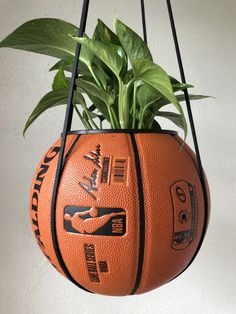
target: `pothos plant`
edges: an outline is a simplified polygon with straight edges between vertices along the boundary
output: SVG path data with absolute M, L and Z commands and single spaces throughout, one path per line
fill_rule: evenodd
M 79 29 L 70 23 L 62 20 L 50 18 L 42 18 L 27 22 L 18 28 L 0 43 L 0 47 L 6 47 L 30 51 L 51 56 L 60 59 L 49 71 L 57 71 L 52 84 L 52 90 L 41 99 L 29 117 L 24 128 L 24 133 L 33 122 L 47 109 L 67 103 L 70 80 L 73 64 L 76 45 L 78 43 L 82 44 L 78 70 L 79 74 L 76 82 L 77 86 L 73 101 L 74 108 L 83 124 L 85 129 L 102 129 L 105 120 L 109 123 L 112 129 L 150 129 L 161 130 L 158 117 L 167 118 L 184 131 L 185 137 L 187 133 L 187 125 L 180 102 L 185 99 L 182 91 L 193 86 L 188 84 L 183 84 L 165 72 L 158 64 L 154 63 L 150 50 L 140 36 L 118 19 L 114 20 L 115 33 L 99 19 L 91 39 L 86 35 L 82 38 L 78 38 Z M 191 100 L 203 99 L 207 96 L 189 94 Z M 175 112 L 162 110 L 169 104 L 173 104 Z

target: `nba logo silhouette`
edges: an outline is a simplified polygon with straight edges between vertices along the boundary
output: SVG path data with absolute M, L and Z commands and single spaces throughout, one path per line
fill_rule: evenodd
M 67 232 L 81 234 L 86 235 L 94 235 L 117 236 L 123 236 L 126 231 L 126 213 L 124 209 L 120 208 L 110 208 L 90 207 L 70 206 L 66 206 L 64 210 L 64 227 Z

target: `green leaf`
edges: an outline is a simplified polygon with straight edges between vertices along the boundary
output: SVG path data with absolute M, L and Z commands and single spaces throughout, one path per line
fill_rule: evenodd
M 145 84 L 144 84 L 138 88 L 137 96 L 138 102 L 141 107 L 144 107 L 155 101 L 156 101 L 162 97 L 162 95 L 158 92 L 152 86 Z
M 94 96 L 93 94 L 89 93 L 88 94 L 88 95 L 90 99 L 94 105 L 98 110 L 104 117 L 109 123 L 110 121 L 110 119 L 108 110 L 106 104 L 99 98 Z
M 161 127 L 159 123 L 155 120 L 153 120 L 152 127 L 151 129 L 157 130 L 161 130 Z
M 99 18 L 93 35 L 93 39 L 96 40 L 103 41 L 101 42 L 114 44 L 120 46 L 121 44 L 116 34 L 109 28 L 108 28 Z
M 171 82 L 174 93 L 175 92 L 181 91 L 188 88 L 193 88 L 194 86 L 189 84 L 185 84 L 178 81 L 178 80 L 171 76 L 169 76 L 169 78 Z
M 91 94 L 97 98 L 101 99 L 104 102 L 109 106 L 113 104 L 114 102 L 114 98 L 101 88 L 99 87 L 95 84 L 88 80 L 86 80 L 82 78 L 78 78 L 76 81 L 78 86 L 84 90 L 87 93 Z
M 102 95 L 99 95 L 99 94 L 101 90 L 98 86 L 96 86 L 94 81 L 93 78 L 89 77 L 80 77 L 77 81 L 77 85 L 80 90 L 80 92 L 85 93 L 87 94 L 90 99 L 93 103 L 92 108 L 94 108 L 94 107 L 100 111 L 100 113 L 104 116 L 105 120 L 106 118 L 109 122 L 110 120 L 107 106 L 106 101 L 110 101 L 109 97 L 106 92 L 102 90 Z
M 93 36 L 93 40 L 96 40 L 105 43 L 114 45 L 121 48 L 118 49 L 118 53 L 123 60 L 123 66 L 121 72 L 121 76 L 123 75 L 122 74 L 126 73 L 128 65 L 127 57 L 121 46 L 121 44 L 116 34 L 109 28 L 99 19 L 98 20 Z M 109 77 L 115 76 L 114 75 L 108 67 L 102 62 L 100 66 L 106 74 Z
M 174 78 L 175 77 L 169 76 L 169 78 L 171 82 L 172 86 L 175 85 L 181 84 L 181 82 Z
M 83 46 L 81 48 L 80 57 L 80 61 L 78 67 L 78 73 L 87 76 L 91 76 L 94 78 L 98 85 L 102 85 L 105 90 L 107 83 L 107 76 L 103 69 L 103 63 L 96 57 L 92 51 Z M 50 71 L 55 70 L 61 67 L 65 70 L 72 72 L 73 70 L 74 57 L 70 56 L 65 59 L 61 60 L 54 65 L 50 70 Z M 85 34 L 85 38 L 89 38 L 86 36 Z
M 193 88 L 194 86 L 189 84 L 179 83 L 181 84 L 172 85 L 172 86 L 174 93 L 180 91 L 182 91 L 186 89 Z
M 79 59 L 85 64 L 86 64 L 89 70 L 91 71 L 92 66 L 94 58 L 94 53 L 88 49 L 85 48 L 87 47 L 82 46 L 81 48 L 80 57 Z M 74 38 L 73 36 L 72 38 Z
M 133 65 L 134 73 L 136 80 L 141 80 L 143 81 L 152 87 L 165 98 L 169 100 L 174 103 L 176 103 L 176 99 L 174 94 L 173 91 L 171 83 L 167 74 L 161 67 L 148 60 L 144 59 L 136 59 Z
M 163 107 L 171 103 L 171 102 L 165 99 L 159 99 L 153 104 L 151 108 L 154 113 L 156 113 Z M 212 96 L 200 95 L 189 94 L 190 101 L 191 100 L 200 100 L 208 98 L 212 98 L 210 97 Z M 185 101 L 185 95 L 183 94 L 179 95 L 176 96 L 176 97 L 179 102 Z
M 24 135 L 29 126 L 45 111 L 50 108 L 61 105 L 63 105 L 67 104 L 68 96 L 68 89 L 59 89 L 52 91 L 47 94 L 42 98 L 33 111 L 28 119 L 26 123 L 23 131 L 23 135 Z M 76 103 L 80 103 L 79 93 L 76 93 L 74 97 L 74 102 Z
M 152 61 L 152 56 L 146 44 L 141 37 L 132 30 L 118 19 L 115 19 L 114 24 L 115 29 L 118 37 L 124 50 L 128 56 L 132 64 L 137 59 L 142 59 L 140 58 L 147 59 L 151 61 Z
M 80 43 L 89 50 L 91 51 L 110 68 L 118 78 L 123 67 L 123 61 L 121 55 L 120 57 L 121 52 L 121 48 L 117 46 L 109 44 L 105 44 L 105 43 L 99 41 L 86 38 L 73 37 L 75 41 L 79 42 Z
M 94 61 L 93 69 L 94 75 L 93 79 L 95 76 L 97 79 L 97 83 L 98 85 L 103 87 L 104 90 L 108 89 L 107 88 L 107 86 L 111 80 L 111 79 L 107 72 L 108 69 L 106 65 L 102 62 L 101 62 L 95 55 L 93 63 Z
M 102 67 L 99 63 L 100 59 L 99 61 L 94 55 L 89 66 L 91 70 L 92 68 L 93 74 L 92 76 L 91 72 L 88 67 L 84 62 L 79 62 L 78 69 L 78 74 L 89 77 L 89 76 L 92 77 L 96 76 L 96 77 L 101 83 L 104 89 L 106 89 L 107 83 L 110 78 L 107 76 Z M 72 57 L 73 58 L 68 58 L 65 60 L 61 60 L 56 63 L 50 70 L 51 71 L 58 70 L 61 68 L 68 72 L 72 72 L 73 68 L 73 64 L 74 58 Z
M 213 98 L 210 96 L 202 95 L 198 95 L 190 94 L 189 95 L 190 100 L 200 100 L 208 98 Z M 176 97 L 179 102 L 185 101 L 185 95 L 183 94 L 179 95 L 176 96 Z
M 58 69 L 63 68 L 65 71 L 72 72 L 73 68 L 73 62 L 74 58 L 72 57 L 71 57 L 64 59 L 60 60 L 53 65 L 49 70 L 51 73 L 51 71 L 60 70 Z
M 158 114 L 157 112 L 156 116 L 161 117 L 168 119 L 174 123 L 176 125 L 182 129 L 184 129 L 184 126 L 183 121 L 181 115 L 173 112 L 158 111 Z
M 162 97 L 168 100 L 173 104 L 180 114 L 181 114 L 184 126 L 185 138 L 187 134 L 187 125 L 182 108 L 180 105 L 173 92 L 172 86 L 169 77 L 165 71 L 161 67 L 146 59 L 136 59 L 133 64 L 134 73 L 136 80 L 141 80 L 154 88 L 158 92 L 162 95 Z
M 155 106 L 155 112 L 164 106 L 170 103 L 172 103 L 171 102 L 163 98 L 163 96 L 155 89 L 151 86 L 146 84 L 143 84 L 138 90 L 137 94 L 137 98 L 140 106 L 144 108 L 146 106 L 151 107 L 148 105 L 151 105 L 152 110 Z M 176 97 L 178 101 L 182 101 L 182 96 L 179 95 Z M 178 84 L 180 85 L 182 84 L 180 83 Z M 177 85 L 177 84 L 175 85 L 176 87 Z
M 67 34 L 77 35 L 79 31 L 77 27 L 72 24 L 65 21 L 58 19 L 46 18 L 42 18 L 29 21 L 19 27 L 12 33 L 8 36 L 0 43 L 0 47 L 6 47 L 29 51 L 41 54 L 43 54 L 58 58 L 63 59 L 71 55 L 73 56 L 76 48 L 76 44 L 74 40 Z
M 63 71 L 71 72 L 73 71 L 73 67 L 74 57 L 71 56 L 65 59 L 61 60 L 60 60 L 55 64 L 51 67 L 49 71 L 59 70 L 61 67 L 65 70 Z M 80 61 L 78 66 L 79 74 L 86 75 L 91 75 L 90 70 L 89 72 L 88 68 L 85 63 L 81 62 Z
M 53 66 L 51 70 L 59 69 L 62 65 L 65 70 L 72 71 L 75 51 L 76 47 L 76 43 L 71 36 L 79 34 L 79 29 L 75 26 L 65 21 L 57 19 L 44 18 L 42 19 L 32 20 L 22 25 L 0 43 L 0 47 L 9 47 L 44 54 L 62 59 L 57 64 Z M 90 51 L 82 47 L 80 56 L 80 60 L 88 67 L 86 68 L 80 64 L 79 72 L 83 74 L 88 74 L 87 68 L 91 71 L 94 54 Z
M 64 71 L 62 67 L 58 70 L 58 71 L 55 77 L 54 78 L 53 85 L 52 83 L 52 88 L 53 90 L 64 89 L 68 89 L 70 80 L 67 79 L 64 73 Z

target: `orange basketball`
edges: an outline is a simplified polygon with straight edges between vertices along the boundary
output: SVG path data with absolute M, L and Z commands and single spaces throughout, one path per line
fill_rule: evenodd
M 55 208 L 52 208 L 52 197 L 60 146 L 60 139 L 53 145 L 42 159 L 34 175 L 30 199 L 30 216 L 34 233 L 41 250 L 55 268 L 79 287 L 89 292 L 116 296 L 144 293 L 171 281 L 188 267 L 196 255 L 202 242 L 207 227 L 209 214 L 208 209 L 204 204 L 204 197 L 194 154 L 186 144 L 181 150 L 182 141 L 175 132 L 166 131 L 158 132 L 152 131 L 103 130 L 99 131 L 71 131 L 67 138 L 63 168 Z

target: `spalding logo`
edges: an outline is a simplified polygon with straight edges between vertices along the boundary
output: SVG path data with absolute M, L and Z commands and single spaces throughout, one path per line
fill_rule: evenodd
M 75 233 L 80 234 L 114 236 L 121 236 L 125 234 L 126 230 L 126 214 L 124 210 L 120 208 L 108 208 L 90 207 L 70 206 L 66 206 L 64 210 L 64 227 L 67 232 Z
M 42 188 L 45 177 L 48 171 L 50 166 L 50 162 L 57 156 L 60 150 L 60 147 L 56 146 L 52 147 L 44 158 L 42 163 L 39 168 L 34 181 L 32 194 L 31 201 L 31 215 L 32 225 L 35 236 L 37 240 L 37 242 L 45 256 L 46 256 L 53 266 L 56 267 L 52 262 L 50 258 L 47 254 L 46 251 L 45 246 L 42 240 L 38 222 L 39 201 L 40 193 L 40 192 Z

